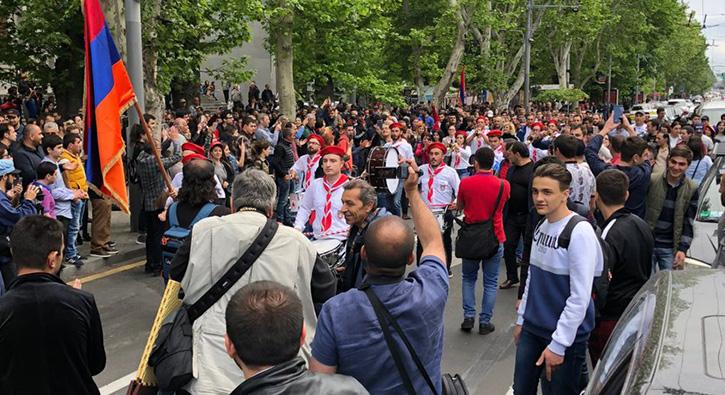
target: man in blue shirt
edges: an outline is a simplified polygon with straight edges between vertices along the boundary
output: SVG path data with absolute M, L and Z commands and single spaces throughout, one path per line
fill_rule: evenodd
M 443 315 L 449 287 L 443 242 L 436 220 L 423 201 L 417 188 L 418 180 L 417 167 L 414 161 L 409 160 L 411 170 L 404 187 L 410 203 L 414 223 L 423 251 L 420 266 L 405 277 L 405 268 L 414 262 L 414 233 L 401 218 L 394 216 L 380 218 L 369 226 L 361 253 L 367 264 L 363 286 L 368 285 L 395 319 L 417 354 L 436 388 L 436 392 L 441 393 L 441 374 L 440 369 L 443 341 Z M 379 322 L 372 306 L 362 290 L 353 289 L 329 299 L 322 308 L 312 346 L 311 371 L 319 373 L 338 373 L 354 377 L 372 394 L 401 394 L 406 392 L 406 388 L 387 345 Z M 400 337 L 391 328 L 392 335 L 403 356 L 403 363 L 417 393 L 429 393 L 430 389 L 410 357 Z

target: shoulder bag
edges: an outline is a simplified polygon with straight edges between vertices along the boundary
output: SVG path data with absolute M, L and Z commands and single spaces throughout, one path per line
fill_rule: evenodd
M 501 199 L 504 188 L 503 180 L 499 180 L 500 184 L 498 194 L 494 205 L 494 209 L 487 220 L 481 222 L 469 224 L 457 218 L 455 220 L 460 226 L 455 243 L 455 254 L 458 258 L 475 260 L 482 259 L 488 259 L 495 255 L 499 248 L 500 243 L 495 233 L 493 222 Z
M 410 342 L 396 321 L 368 284 L 364 284 L 360 289 L 365 293 L 373 308 L 379 323 L 382 329 L 385 340 L 390 351 L 397 369 L 400 374 L 407 391 L 409 395 L 415 395 L 416 391 L 405 367 L 402 354 L 394 340 L 391 332 L 389 326 L 393 327 L 405 345 L 414 363 L 430 389 L 432 394 L 438 395 L 438 393 L 431 379 Z M 464 381 L 460 375 L 442 374 L 442 395 L 468 395 L 468 391 Z
M 220 299 L 248 270 L 266 248 L 276 233 L 278 228 L 277 222 L 269 218 L 262 230 L 244 253 L 228 271 L 197 301 L 191 305 L 182 305 L 176 312 L 169 315 L 166 322 L 161 326 L 156 342 L 150 355 L 148 365 L 154 368 L 159 389 L 166 390 L 178 390 L 192 379 L 192 346 L 193 342 L 192 331 L 193 322 Z

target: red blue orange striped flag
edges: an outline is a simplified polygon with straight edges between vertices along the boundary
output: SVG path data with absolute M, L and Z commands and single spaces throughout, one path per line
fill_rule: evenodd
M 98 0 L 83 0 L 85 39 L 85 117 L 84 148 L 88 157 L 85 167 L 86 175 L 94 190 L 114 200 L 124 212 L 129 213 L 128 196 L 124 172 L 123 157 L 125 146 L 121 133 L 120 117 L 125 110 L 135 103 L 135 95 L 125 67 L 113 40 Z

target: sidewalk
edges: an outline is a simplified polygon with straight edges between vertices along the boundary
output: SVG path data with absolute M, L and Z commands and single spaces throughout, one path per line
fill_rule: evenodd
M 90 256 L 90 242 L 85 242 L 79 247 L 79 253 L 86 258 L 86 264 L 79 268 L 72 265 L 66 265 L 61 274 L 62 279 L 66 281 L 84 277 L 111 269 L 126 264 L 145 260 L 145 246 L 136 244 L 137 233 L 130 232 L 129 217 L 125 214 L 119 211 L 112 211 L 111 239 L 117 243 L 116 248 L 121 252 L 109 258 L 99 258 Z M 136 270 L 143 270 L 143 268 L 137 268 Z

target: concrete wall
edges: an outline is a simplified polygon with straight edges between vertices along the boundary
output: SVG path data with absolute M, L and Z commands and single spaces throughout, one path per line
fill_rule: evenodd
M 260 22 L 252 22 L 250 25 L 252 40 L 240 47 L 235 48 L 228 54 L 222 56 L 216 55 L 209 56 L 202 65 L 201 70 L 219 68 L 225 59 L 234 59 L 242 56 L 246 56 L 248 60 L 247 67 L 255 73 L 252 78 L 262 92 L 265 84 L 269 84 L 272 90 L 276 93 L 275 67 L 272 55 L 265 49 L 265 42 L 268 35 Z M 247 102 L 248 83 L 242 83 L 241 88 L 244 104 Z M 217 97 L 222 98 L 222 93 L 223 81 L 216 80 L 215 84 L 216 86 Z M 200 78 L 201 83 L 214 80 L 214 79 L 202 70 Z

